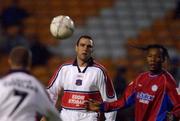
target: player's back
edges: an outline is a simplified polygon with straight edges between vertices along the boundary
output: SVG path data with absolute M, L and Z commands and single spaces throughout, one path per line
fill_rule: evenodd
M 45 105 L 41 99 L 41 97 L 43 93 L 39 93 L 42 92 L 43 88 L 39 82 L 32 76 L 29 74 L 25 72 L 19 71 L 21 72 L 14 72 L 9 74 L 0 80 L 0 121 L 36 121 L 37 115 L 37 113 L 41 113 L 43 112 L 41 107 Z

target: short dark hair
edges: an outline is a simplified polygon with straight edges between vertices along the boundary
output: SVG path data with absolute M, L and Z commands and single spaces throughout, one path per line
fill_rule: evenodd
M 148 45 L 146 48 L 147 52 L 149 49 L 155 48 L 163 50 L 162 51 L 162 54 L 164 61 L 166 58 L 169 59 L 169 55 L 168 51 L 163 45 L 157 44 L 150 44 L 152 45 Z
M 80 41 L 81 38 L 84 38 L 89 39 L 93 41 L 92 37 L 91 37 L 88 35 L 83 35 L 81 36 L 80 36 L 76 43 L 76 45 L 78 45 Z
M 136 48 L 144 51 L 148 51 L 150 49 L 155 48 L 163 50 L 162 51 L 162 56 L 164 61 L 167 57 L 168 61 L 170 58 L 168 52 L 168 51 L 163 45 L 159 44 L 150 44 L 144 47 L 137 47 L 133 46 Z
M 10 51 L 10 56 L 9 57 L 11 61 L 14 65 L 25 67 L 27 67 L 30 61 L 31 61 L 31 57 L 32 57 L 31 53 L 27 48 L 20 46 L 13 48 L 11 52 Z

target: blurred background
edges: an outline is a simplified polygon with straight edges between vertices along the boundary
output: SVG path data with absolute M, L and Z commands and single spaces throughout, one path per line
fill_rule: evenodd
M 9 51 L 15 46 L 20 45 L 24 46 L 32 50 L 33 58 L 33 64 L 32 73 L 41 80 L 44 85 L 47 85 L 48 81 L 57 67 L 66 60 L 72 59 L 75 57 L 74 46 L 77 39 L 83 34 L 88 34 L 95 40 L 95 50 L 93 54 L 94 57 L 107 68 L 109 74 L 115 83 L 115 88 L 119 98 L 126 85 L 136 77 L 138 73 L 139 73 L 147 69 L 143 52 L 133 48 L 130 46 L 143 46 L 154 43 L 162 44 L 168 48 L 171 60 L 165 63 L 163 67 L 167 68 L 176 79 L 178 84 L 180 79 L 180 4 L 180 0 L 64 0 L 0 0 L 0 76 L 2 76 L 8 71 L 9 67 L 7 61 Z M 49 31 L 50 23 L 53 17 L 59 15 L 68 15 L 74 20 L 76 28 L 74 34 L 70 38 L 63 40 L 57 40 L 53 38 Z M 126 117 L 123 115 L 129 111 L 124 111 L 119 114 L 124 121 L 131 121 L 131 117 Z

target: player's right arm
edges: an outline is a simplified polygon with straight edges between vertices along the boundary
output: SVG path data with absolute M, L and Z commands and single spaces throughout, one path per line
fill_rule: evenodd
M 117 100 L 118 101 L 110 102 L 105 102 L 101 104 L 100 105 L 100 111 L 103 112 L 108 112 L 120 109 L 121 108 L 127 107 L 132 105 L 133 104 L 135 100 L 134 95 L 135 97 L 134 84 L 136 82 L 131 82 L 126 89 L 122 97 Z
M 55 106 L 58 99 L 59 93 L 63 90 L 61 80 L 63 79 L 62 68 L 63 67 L 59 67 L 55 72 L 51 79 L 50 79 L 47 89 L 48 95 L 49 93 L 50 98 L 53 102 L 53 103 Z
M 59 114 L 57 110 L 54 106 L 49 97 L 45 89 L 43 88 L 45 87 L 40 86 L 38 96 L 37 94 L 37 98 L 36 98 L 39 104 L 37 104 L 38 109 L 41 115 L 42 114 L 46 119 L 46 121 L 61 121 L 60 117 L 59 119 Z

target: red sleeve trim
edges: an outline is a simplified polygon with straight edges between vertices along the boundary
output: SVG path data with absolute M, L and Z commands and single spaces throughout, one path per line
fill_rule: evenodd
M 107 73 L 107 70 L 100 64 L 96 62 L 95 62 L 93 66 L 98 68 L 102 70 L 103 73 L 105 78 L 106 87 L 107 91 L 106 89 L 106 94 L 108 98 L 114 98 L 115 97 L 115 93 L 112 81 Z

